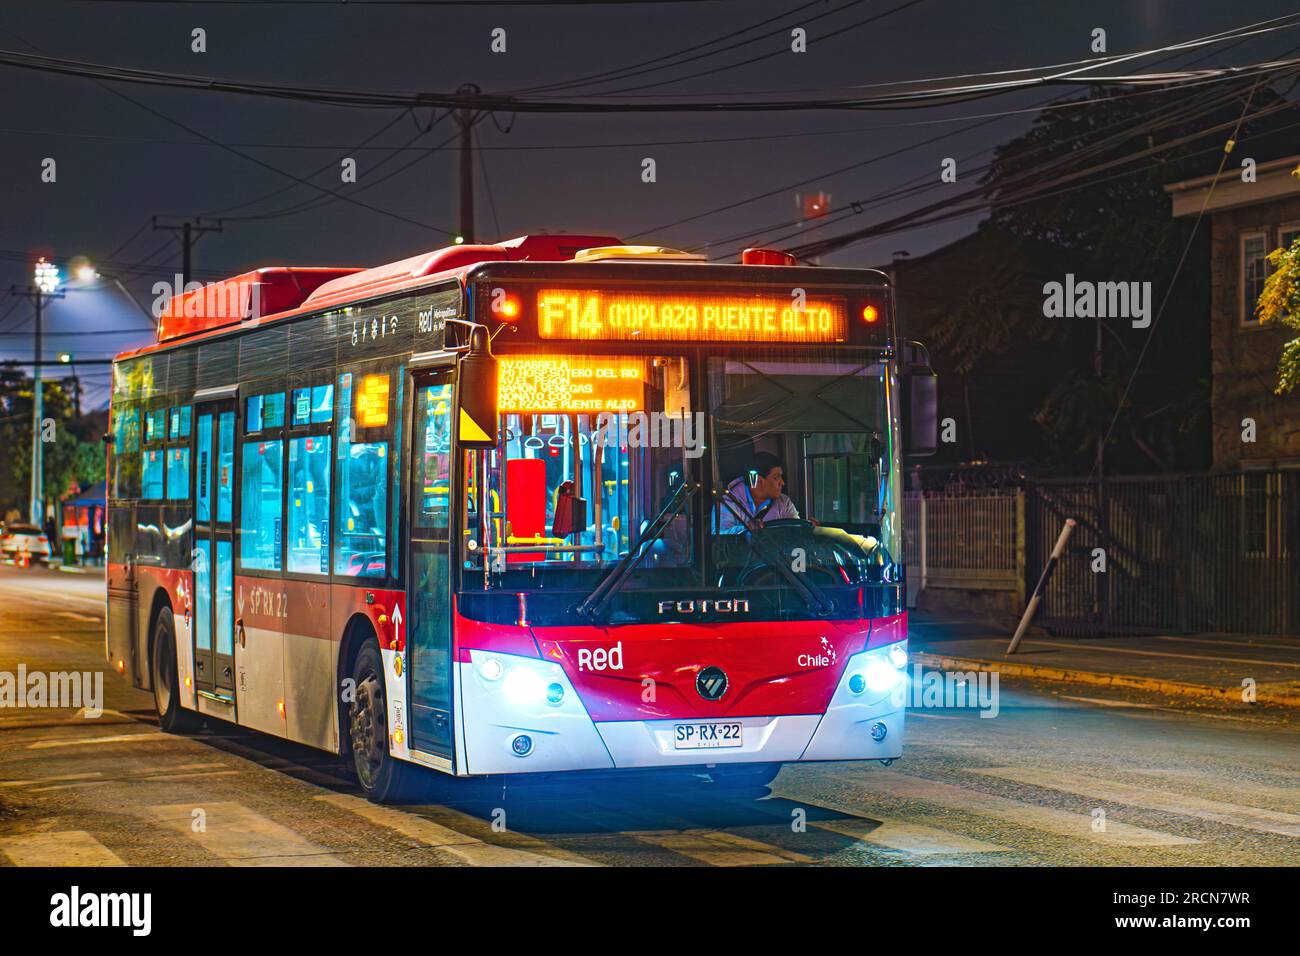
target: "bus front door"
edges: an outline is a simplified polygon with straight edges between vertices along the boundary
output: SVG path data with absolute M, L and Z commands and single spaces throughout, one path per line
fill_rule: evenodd
M 235 403 L 231 399 L 196 405 L 196 440 L 194 585 L 194 653 L 196 690 L 201 694 L 232 704 L 234 700 L 234 645 L 235 623 L 233 596 L 233 522 L 235 443 Z
M 407 595 L 410 714 L 414 748 L 423 752 L 450 758 L 452 753 L 452 681 L 450 596 L 450 554 L 453 393 L 453 371 L 447 370 L 414 373 L 410 454 L 408 591 Z

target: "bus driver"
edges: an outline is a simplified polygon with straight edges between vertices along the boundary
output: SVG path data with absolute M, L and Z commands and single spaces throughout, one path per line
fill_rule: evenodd
M 746 529 L 744 523 L 734 510 L 741 510 L 745 516 L 759 522 L 801 518 L 791 498 L 783 493 L 784 483 L 784 469 L 779 459 L 771 453 L 759 451 L 753 454 L 749 469 L 730 483 L 727 488 L 729 497 L 724 497 L 719 505 L 720 511 L 718 526 L 719 533 L 738 533 Z

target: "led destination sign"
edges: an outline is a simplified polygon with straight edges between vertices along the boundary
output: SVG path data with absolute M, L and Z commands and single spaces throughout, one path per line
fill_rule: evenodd
M 742 342 L 829 343 L 847 340 L 848 323 L 845 299 L 835 296 L 805 296 L 801 302 L 793 296 L 776 294 L 728 295 L 688 292 L 629 292 L 588 289 L 581 290 L 544 288 L 537 291 L 537 320 L 541 339 L 613 340 L 637 341 L 690 340 Z
M 645 359 L 632 357 L 582 358 L 559 356 L 498 357 L 498 407 L 500 412 L 573 413 L 625 412 L 643 408 L 646 365 Z

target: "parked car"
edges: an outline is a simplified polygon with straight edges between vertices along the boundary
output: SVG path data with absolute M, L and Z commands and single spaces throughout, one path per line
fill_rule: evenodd
M 51 557 L 51 547 L 47 536 L 43 530 L 35 525 L 15 523 L 7 526 L 0 536 L 0 555 L 9 560 L 19 560 L 21 555 L 28 554 L 30 559 L 48 563 Z

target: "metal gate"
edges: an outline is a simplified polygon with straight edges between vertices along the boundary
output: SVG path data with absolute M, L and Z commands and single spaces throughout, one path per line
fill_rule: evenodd
M 1294 553 L 1300 542 L 1300 471 L 1259 471 L 1225 475 L 1109 479 L 1104 485 L 1075 481 L 1028 481 L 1026 487 L 1026 570 L 1034 578 L 1043 567 L 1065 519 L 1072 516 L 1079 524 L 1044 596 L 1037 623 L 1056 633 L 1093 634 L 1159 631 L 1300 634 L 1300 564 Z

